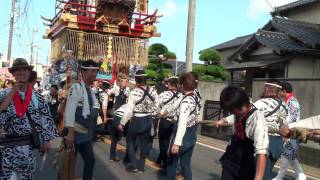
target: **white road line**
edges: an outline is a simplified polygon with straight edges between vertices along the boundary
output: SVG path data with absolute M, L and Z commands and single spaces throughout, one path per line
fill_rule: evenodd
M 200 142 L 197 142 L 197 144 L 208 148 L 211 149 L 216 150 L 221 152 L 225 152 L 225 150 L 211 146 Z M 315 177 L 307 175 L 306 175 L 308 178 L 316 180 L 320 180 L 320 178 Z M 275 164 L 275 168 L 280 169 L 280 166 L 276 165 Z M 289 169 L 290 170 L 286 170 L 289 171 L 291 173 L 295 173 L 293 170 Z

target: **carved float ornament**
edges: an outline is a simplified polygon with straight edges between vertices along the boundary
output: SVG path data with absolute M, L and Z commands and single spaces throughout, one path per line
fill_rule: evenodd
M 96 14 L 96 19 L 100 18 L 103 14 L 107 18 L 110 24 L 115 24 L 115 25 L 119 24 L 122 20 L 126 19 L 128 22 L 128 24 L 131 24 L 132 18 L 134 11 L 136 3 L 136 1 L 134 0 L 101 0 L 98 2 Z

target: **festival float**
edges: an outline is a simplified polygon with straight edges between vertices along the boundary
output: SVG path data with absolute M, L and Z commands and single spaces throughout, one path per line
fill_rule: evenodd
M 46 31 L 45 38 L 51 39 L 51 59 L 53 64 L 51 81 L 56 84 L 67 77 L 66 69 L 72 69 L 74 78 L 77 67 L 76 63 L 90 59 L 100 62 L 102 71 L 97 75 L 102 79 L 108 79 L 112 82 L 116 79 L 117 72 L 123 72 L 128 74 L 130 65 L 140 65 L 144 66 L 148 64 L 148 53 L 149 39 L 153 37 L 158 37 L 161 35 L 157 31 L 156 23 L 159 16 L 157 10 L 149 14 L 148 5 L 148 0 L 81 0 L 72 0 L 66 1 L 56 0 L 56 13 L 54 18 L 50 19 L 42 17 L 45 23 L 50 28 Z M 66 67 L 70 64 L 71 68 Z
M 119 72 L 129 74 L 130 65 L 140 65 L 144 66 L 148 64 L 148 53 L 149 39 L 153 37 L 158 37 L 161 35 L 157 31 L 156 24 L 159 17 L 157 10 L 149 14 L 148 5 L 148 0 L 67 0 L 69 1 L 56 0 L 56 11 L 55 15 L 52 19 L 43 17 L 44 25 L 49 27 L 44 37 L 51 40 L 51 58 L 52 66 L 48 75 L 43 83 L 47 87 L 51 84 L 59 85 L 61 81 L 67 80 L 65 89 L 69 88 L 74 80 L 80 78 L 77 76 L 79 62 L 91 59 L 101 63 L 101 70 L 97 78 L 108 80 L 112 83 L 116 78 Z M 67 180 L 74 179 L 75 158 L 74 149 L 66 146 L 66 144 L 62 142 L 53 164 L 59 171 L 58 179 Z M 63 130 L 63 122 L 61 126 Z

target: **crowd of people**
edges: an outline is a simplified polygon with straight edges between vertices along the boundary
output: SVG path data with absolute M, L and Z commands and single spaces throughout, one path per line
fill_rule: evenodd
M 112 86 L 109 82 L 97 81 L 96 77 L 100 68 L 98 63 L 92 60 L 83 61 L 79 66 L 79 80 L 69 85 L 66 81 L 51 85 L 49 91 L 42 91 L 34 88 L 37 81 L 37 76 L 25 59 L 17 58 L 9 70 L 16 80 L 6 82 L 0 93 L 0 147 L 1 151 L 0 158 L 1 168 L 0 179 L 32 179 L 36 169 L 36 163 L 33 149 L 37 149 L 43 154 L 47 153 L 51 147 L 51 141 L 59 136 L 63 138 L 67 146 L 74 146 L 76 153 L 81 155 L 84 162 L 82 179 L 87 180 L 93 179 L 94 173 L 95 158 L 93 146 L 97 133 L 97 123 L 110 131 L 111 142 L 109 158 L 111 163 L 120 161 L 117 151 L 117 145 L 122 137 L 125 137 L 126 147 L 126 154 L 123 160 L 127 171 L 134 173 L 143 173 L 145 169 L 145 161 L 153 145 L 154 137 L 158 137 L 159 149 L 159 155 L 155 163 L 161 168 L 160 173 L 170 179 L 175 179 L 178 171 L 187 180 L 192 180 L 191 158 L 197 139 L 197 129 L 201 105 L 201 97 L 197 88 L 198 84 L 198 77 L 192 73 L 186 73 L 178 77 L 167 77 L 163 83 L 165 89 L 161 91 L 157 87 L 147 85 L 147 75 L 144 70 L 136 70 L 134 82 L 130 82 L 127 75 L 119 73 L 116 81 Z M 220 97 L 220 103 L 222 108 L 232 114 L 227 117 L 213 122 L 212 126 L 218 127 L 227 126 L 233 126 L 234 132 L 226 151 L 220 160 L 223 170 L 220 179 L 227 180 L 241 180 L 245 179 L 266 180 L 279 180 L 283 178 L 289 165 L 295 169 L 297 179 L 302 180 L 307 179 L 297 159 L 299 144 L 292 136 L 294 129 L 289 129 L 290 124 L 295 124 L 300 118 L 300 106 L 298 100 L 294 96 L 292 87 L 289 83 L 272 80 L 265 83 L 265 87 L 262 98 L 253 103 L 242 88 L 231 85 L 223 90 Z M 276 177 L 271 177 L 273 168 L 278 160 L 281 159 L 281 167 Z
M 37 76 L 25 59 L 20 58 L 15 60 L 10 70 L 15 78 L 15 82 L 7 82 L 0 94 L 1 121 L 1 179 L 31 179 L 36 169 L 33 148 L 39 149 L 43 153 L 47 153 L 51 147 L 50 142 L 58 136 L 62 136 L 66 144 L 75 147 L 76 153 L 81 155 L 84 162 L 83 179 L 88 180 L 93 179 L 93 173 L 95 161 L 95 156 L 93 150 L 93 144 L 99 119 L 103 124 L 107 124 L 111 134 L 110 161 L 119 161 L 120 159 L 117 153 L 117 145 L 121 137 L 125 135 L 127 147 L 126 156 L 124 162 L 127 166 L 127 171 L 134 173 L 143 173 L 145 168 L 145 161 L 152 147 L 153 137 L 159 134 L 160 151 L 157 163 L 163 170 L 164 175 L 171 179 L 175 179 L 178 166 L 180 166 L 182 175 L 187 179 L 192 179 L 191 166 L 191 159 L 197 136 L 196 132 L 201 98 L 196 88 L 198 83 L 197 76 L 189 72 L 178 77 L 171 77 L 167 78 L 164 85 L 167 90 L 160 92 L 155 87 L 147 85 L 147 76 L 144 70 L 138 70 L 135 74 L 135 83 L 129 82 L 129 76 L 119 73 L 117 79 L 112 88 L 108 82 L 95 81 L 100 68 L 98 63 L 92 60 L 82 62 L 78 69 L 82 79 L 75 82 L 66 90 L 66 82 L 62 82 L 58 85 L 51 85 L 49 91 L 42 91 L 35 88 Z

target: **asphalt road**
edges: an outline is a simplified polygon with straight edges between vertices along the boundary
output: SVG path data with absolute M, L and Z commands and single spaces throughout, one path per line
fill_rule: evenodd
M 167 179 L 163 176 L 159 176 L 158 169 L 153 163 L 158 153 L 157 142 L 156 139 L 154 143 L 154 147 L 151 152 L 146 167 L 144 174 L 138 174 L 130 173 L 125 170 L 125 167 L 120 160 L 120 162 L 110 162 L 108 158 L 109 154 L 110 143 L 108 139 L 103 142 L 101 141 L 96 143 L 94 148 L 95 152 L 96 160 L 94 176 L 96 180 L 137 180 L 161 180 Z M 219 160 L 223 152 L 219 148 L 215 148 L 204 144 L 197 144 L 194 153 L 193 152 L 192 167 L 193 179 L 200 180 L 220 180 L 221 169 L 220 165 Z M 54 148 L 47 158 L 47 162 L 44 167 L 42 171 L 36 173 L 35 180 L 57 180 L 57 173 L 50 164 L 53 158 L 55 152 L 58 146 L 58 142 L 54 143 Z M 76 171 L 76 177 L 80 179 L 83 165 L 82 160 L 78 156 Z M 124 146 L 120 146 L 120 151 L 119 155 L 122 159 L 124 155 Z M 291 177 L 286 179 L 295 179 Z

